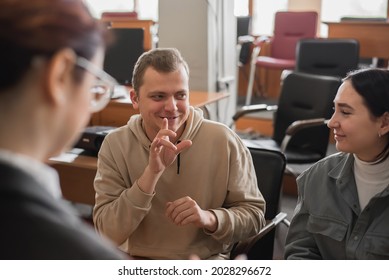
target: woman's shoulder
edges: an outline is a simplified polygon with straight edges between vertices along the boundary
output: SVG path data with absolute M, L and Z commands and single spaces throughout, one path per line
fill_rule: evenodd
M 325 173 L 337 166 L 340 162 L 342 162 L 347 158 L 348 154 L 349 153 L 338 152 L 337 153 L 331 154 L 315 163 L 303 172 L 301 173 L 300 177 L 305 176 L 307 176 L 307 174 L 318 173 Z

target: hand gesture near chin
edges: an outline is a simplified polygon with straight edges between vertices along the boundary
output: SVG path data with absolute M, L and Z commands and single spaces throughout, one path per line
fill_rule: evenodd
M 161 128 L 152 142 L 150 146 L 149 163 L 145 169 L 142 175 L 138 178 L 137 182 L 138 186 L 143 192 L 151 194 L 155 191 L 155 187 L 159 178 L 167 167 L 173 163 L 179 153 L 185 149 L 189 148 L 193 143 L 189 140 L 184 140 L 176 145 L 170 141 L 170 137 L 176 138 L 176 133 L 168 128 L 168 121 L 165 117 Z
M 177 144 L 170 142 L 170 137 L 174 138 L 177 134 L 173 131 L 168 129 L 168 120 L 164 117 L 162 126 L 160 130 L 156 136 L 151 144 L 150 149 L 149 162 L 149 166 L 152 172 L 157 173 L 163 172 L 165 169 L 167 167 L 173 163 L 179 153 L 185 149 L 189 148 L 193 143 L 189 140 L 184 140 Z

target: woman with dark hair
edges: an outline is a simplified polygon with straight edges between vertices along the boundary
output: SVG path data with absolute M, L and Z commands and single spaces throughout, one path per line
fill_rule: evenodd
M 299 196 L 293 219 L 288 234 L 286 242 L 285 255 L 286 259 L 389 259 L 389 103 L 389 71 L 382 69 L 363 69 L 349 73 L 340 87 L 334 101 L 335 109 L 334 113 L 328 124 L 329 128 L 333 130 L 337 148 L 340 152 L 323 159 L 304 172 L 297 180 Z
M 58 176 L 53 169 L 44 164 L 50 157 L 57 155 L 73 144 L 88 121 L 91 113 L 103 108 L 109 101 L 115 80 L 101 70 L 105 45 L 105 31 L 91 16 L 81 0 L 1 0 L 0 5 L 0 191 L 0 218 L 1 222 L 0 241 L 0 259 L 115 259 L 124 257 L 111 244 L 97 235 L 92 228 L 79 220 L 61 199 L 61 193 L 58 181 Z

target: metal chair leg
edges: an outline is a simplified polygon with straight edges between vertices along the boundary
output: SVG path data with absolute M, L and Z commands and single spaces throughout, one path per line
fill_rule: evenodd
M 252 52 L 250 66 L 249 80 L 246 95 L 246 100 L 245 104 L 246 106 L 251 104 L 252 95 L 254 82 L 254 78 L 256 69 L 256 59 L 260 51 L 260 47 L 256 46 L 257 47 L 254 47 Z

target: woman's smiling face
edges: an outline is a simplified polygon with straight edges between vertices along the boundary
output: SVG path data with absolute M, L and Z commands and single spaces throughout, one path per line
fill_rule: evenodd
M 378 154 L 382 151 L 384 147 L 380 143 L 379 131 L 382 123 L 381 118 L 377 118 L 372 115 L 365 104 L 363 98 L 354 89 L 350 81 L 345 81 L 340 87 L 334 100 L 335 111 L 328 124 L 328 127 L 333 130 L 337 150 L 344 152 L 353 153 L 357 155 L 361 160 L 368 161 L 374 160 Z

